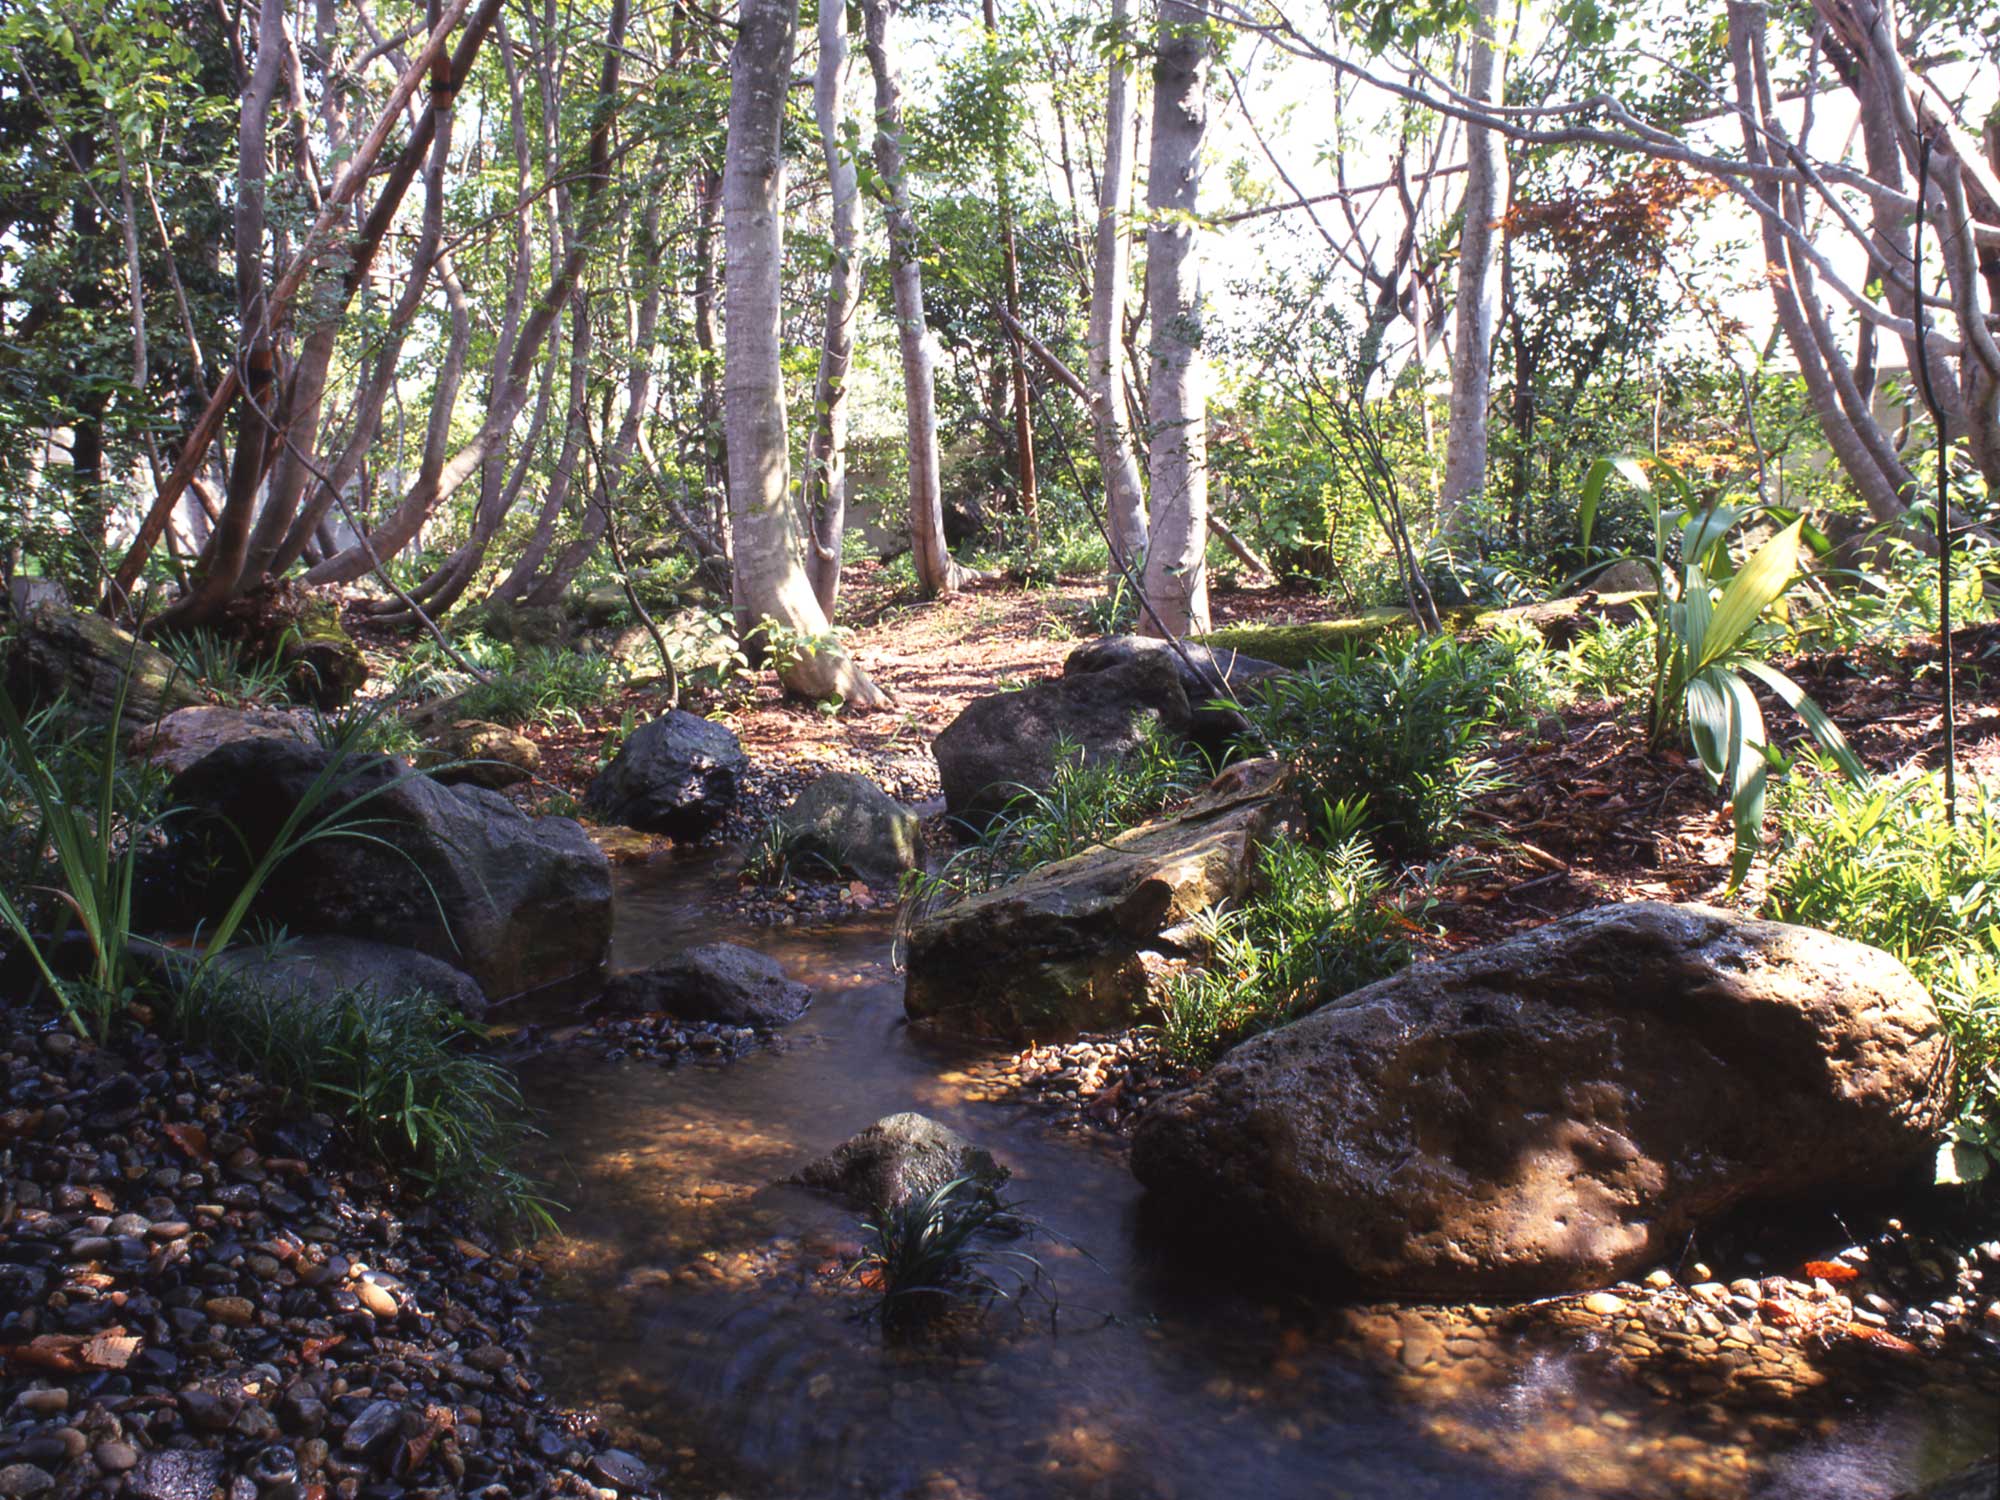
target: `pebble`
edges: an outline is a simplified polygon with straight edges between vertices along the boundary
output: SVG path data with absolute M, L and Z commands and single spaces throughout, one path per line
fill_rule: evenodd
M 1589 1294 L 1584 1300 L 1583 1305 L 1586 1311 L 1596 1316 L 1608 1318 L 1616 1316 L 1626 1311 L 1628 1304 L 1621 1298 L 1609 1292 L 1600 1291 Z
M 17 1463 L 0 1468 L 0 1497 L 28 1497 L 42 1494 L 54 1488 L 55 1480 L 48 1472 L 33 1464 Z

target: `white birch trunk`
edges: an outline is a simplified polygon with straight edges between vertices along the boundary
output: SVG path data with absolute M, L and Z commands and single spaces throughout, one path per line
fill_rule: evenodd
M 1207 0 L 1162 0 L 1154 74 L 1153 135 L 1148 177 L 1147 294 L 1151 333 L 1147 411 L 1152 529 L 1142 588 L 1150 611 L 1144 628 L 1179 635 L 1206 632 L 1209 622 L 1205 553 L 1207 536 L 1206 363 L 1202 350 L 1202 307 L 1198 233 L 1195 222 L 1208 108 L 1206 82 L 1211 60 L 1206 29 L 1210 22 Z
M 734 534 L 734 590 L 746 628 L 770 620 L 821 645 L 792 659 L 783 677 L 790 689 L 816 699 L 839 695 L 852 704 L 871 707 L 885 698 L 835 642 L 804 570 L 796 516 L 789 494 L 787 427 L 780 356 L 783 178 L 781 130 L 798 14 L 790 0 L 744 0 L 731 61 L 731 88 L 722 199 L 725 258 L 723 412 L 728 468 L 728 500 Z
M 842 92 L 849 57 L 845 0 L 818 0 L 819 59 L 815 76 L 814 100 L 831 190 L 832 252 L 823 337 L 815 386 L 815 420 L 806 485 L 806 510 L 811 526 L 808 574 L 822 609 L 831 616 L 838 595 L 847 493 L 847 380 L 852 358 L 852 325 L 859 301 L 859 190 L 856 166 L 842 151 Z
M 1112 0 L 1113 50 L 1109 59 L 1103 171 L 1099 190 L 1088 337 L 1088 376 L 1096 450 L 1105 487 L 1107 524 L 1115 571 L 1142 564 L 1149 535 L 1145 495 L 1124 414 L 1126 395 L 1121 356 L 1121 328 L 1129 282 L 1128 240 L 1120 218 L 1129 197 L 1133 172 L 1135 111 L 1131 101 L 1130 70 L 1125 54 L 1129 0 Z
M 1467 541 L 1486 482 L 1492 352 L 1500 303 L 1500 221 L 1506 213 L 1509 189 L 1508 170 L 1502 134 L 1485 124 L 1467 124 L 1468 165 L 1456 287 L 1449 415 L 1444 477 L 1438 504 L 1438 533 L 1451 546 Z M 1502 103 L 1505 73 L 1496 39 L 1498 0 L 1480 0 L 1473 34 L 1467 91 L 1471 98 L 1494 107 Z
M 933 349 L 926 327 L 920 255 L 905 168 L 900 82 L 889 53 L 890 0 L 862 0 L 866 31 L 865 48 L 874 79 L 876 106 L 875 160 L 888 192 L 891 282 L 902 358 L 907 418 L 911 549 L 921 591 L 927 596 L 950 594 L 959 588 L 967 576 L 947 551 L 943 528 Z

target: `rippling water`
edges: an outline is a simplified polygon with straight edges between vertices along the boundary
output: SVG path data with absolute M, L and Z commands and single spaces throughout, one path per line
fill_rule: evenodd
M 725 1066 L 540 1060 L 524 1076 L 549 1132 L 542 1167 L 571 1211 L 547 1252 L 552 1304 L 540 1334 L 555 1395 L 607 1407 L 623 1438 L 664 1468 L 676 1495 L 1026 1500 L 1030 1497 L 1304 1500 L 1544 1496 L 1867 1500 L 1944 1471 L 1991 1445 L 2000 1406 L 1994 1371 L 1939 1386 L 1921 1371 L 1773 1412 L 1614 1380 L 1576 1340 L 1482 1326 L 1461 1310 L 1353 1308 L 1259 1285 L 1225 1261 L 1182 1254 L 1142 1222 L 1139 1190 L 1114 1147 L 1062 1135 L 1018 1108 L 968 1101 L 959 1069 L 970 1059 L 905 1028 L 886 915 L 831 930 L 747 928 L 715 909 L 716 867 L 662 862 L 621 872 L 615 962 L 633 967 L 690 943 L 730 939 L 767 951 L 818 992 L 813 1008 L 776 1049 Z M 950 1349 L 896 1350 L 856 1314 L 868 1296 L 839 1275 L 860 1248 L 851 1212 L 779 1180 L 865 1125 L 905 1108 L 934 1115 L 990 1149 L 1014 1171 L 1013 1192 L 1054 1237 L 1029 1247 L 1052 1275 L 1059 1300 Z

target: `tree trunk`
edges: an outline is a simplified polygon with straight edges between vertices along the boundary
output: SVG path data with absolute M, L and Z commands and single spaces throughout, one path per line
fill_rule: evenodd
M 1154 73 L 1153 132 L 1148 185 L 1147 290 L 1151 328 L 1147 417 L 1153 524 L 1142 589 L 1150 611 L 1145 627 L 1178 635 L 1205 632 L 1209 625 L 1205 553 L 1207 537 L 1206 363 L 1202 350 L 1202 305 L 1196 215 L 1208 108 L 1206 78 L 1211 62 L 1207 31 L 1210 20 L 1207 0 L 1162 0 Z
M 822 610 L 831 617 L 838 599 L 847 494 L 847 379 L 852 357 L 852 325 L 860 297 L 858 173 L 843 149 L 841 92 L 850 53 L 845 32 L 846 0 L 818 0 L 819 59 L 815 76 L 814 100 L 831 189 L 832 249 L 824 330 L 815 386 L 815 419 L 806 484 L 806 509 L 812 528 L 807 572 Z
M 850 704 L 873 707 L 885 698 L 833 637 L 803 567 L 797 521 L 789 492 L 787 427 L 780 354 L 784 176 L 781 135 L 798 10 L 790 0 L 743 0 L 732 62 L 722 205 L 726 264 L 723 408 L 728 464 L 728 496 L 734 536 L 734 590 L 741 606 L 740 627 L 747 631 L 771 620 L 802 641 L 801 649 L 787 652 L 781 675 L 788 688 L 815 699 L 841 695 Z
M 1014 410 L 1014 433 L 1017 483 L 1023 517 L 1027 521 L 1031 546 L 1040 551 L 1041 533 L 1032 418 L 1025 353 L 1020 338 L 1010 335 L 1008 342 Z M 996 154 L 995 185 L 1004 263 L 1006 307 L 1010 317 L 1018 324 L 1021 316 L 1019 264 L 1010 176 L 1004 143 Z M 995 0 L 983 0 L 984 29 L 997 46 L 998 26 Z
M 876 113 L 875 160 L 888 194 L 891 279 L 902 360 L 907 415 L 910 535 L 919 588 L 927 598 L 957 592 L 966 575 L 947 551 L 943 530 L 939 450 L 936 413 L 934 353 L 926 325 L 920 254 L 905 169 L 900 81 L 890 62 L 888 35 L 891 0 L 861 0 L 866 24 L 866 50 L 875 85 Z
M 1145 494 L 1125 417 L 1126 386 L 1123 376 L 1120 337 L 1129 280 L 1128 238 L 1121 220 L 1132 186 L 1136 115 L 1131 99 L 1130 69 L 1126 59 L 1129 0 L 1112 0 L 1112 38 L 1105 122 L 1105 152 L 1098 201 L 1088 335 L 1090 404 L 1096 450 L 1105 489 L 1107 522 L 1114 572 L 1140 566 L 1147 549 L 1148 526 Z
M 1467 124 L 1468 173 L 1463 205 L 1455 307 L 1449 421 L 1444 477 L 1439 496 L 1438 533 L 1453 548 L 1471 542 L 1477 504 L 1485 491 L 1489 441 L 1490 378 L 1500 290 L 1499 240 L 1508 197 L 1508 169 L 1502 135 L 1485 124 Z M 1480 0 L 1472 38 L 1467 92 L 1471 98 L 1494 108 L 1503 102 L 1504 71 L 1495 37 L 1498 0 Z

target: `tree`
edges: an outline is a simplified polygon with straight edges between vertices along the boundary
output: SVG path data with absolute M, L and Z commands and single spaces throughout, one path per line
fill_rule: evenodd
M 790 492 L 787 425 L 780 357 L 781 271 L 784 222 L 784 166 L 781 135 L 798 12 L 790 0 L 744 0 L 731 61 L 731 86 L 722 191 L 724 251 L 726 260 L 723 409 L 728 461 L 728 493 L 734 540 L 734 584 L 743 631 L 778 625 L 792 639 L 784 643 L 782 679 L 793 690 L 813 698 L 838 697 L 864 708 L 887 700 L 834 638 L 803 567 L 800 537 Z
M 1449 422 L 1444 475 L 1439 497 L 1438 532 L 1449 545 L 1463 545 L 1486 485 L 1492 353 L 1498 315 L 1501 273 L 1500 238 L 1508 199 L 1508 172 L 1503 137 L 1486 123 L 1467 124 L 1467 181 L 1463 201 L 1454 321 Z M 1467 95 L 1490 109 L 1499 107 L 1504 93 L 1504 66 L 1499 62 L 1495 35 L 1498 0 L 1477 0 L 1477 16 L 1472 30 Z
M 1089 396 L 1096 449 L 1105 490 L 1108 540 L 1116 570 L 1141 566 L 1149 541 L 1146 500 L 1125 416 L 1126 394 L 1120 338 L 1129 280 L 1128 240 L 1123 220 L 1132 186 L 1136 115 L 1130 96 L 1129 37 L 1129 0 L 1112 0 L 1111 31 L 1108 39 L 1104 147 L 1094 235 L 1088 341 Z
M 1147 417 L 1153 526 L 1142 588 L 1151 611 L 1147 626 L 1177 635 L 1206 631 L 1209 621 L 1205 556 L 1207 538 L 1206 365 L 1203 351 L 1197 208 L 1208 113 L 1207 78 L 1213 55 L 1207 0 L 1162 0 L 1154 74 L 1153 135 L 1148 179 L 1147 290 L 1151 331 Z
M 808 572 L 822 610 L 831 615 L 838 594 L 847 494 L 847 380 L 853 353 L 853 323 L 860 301 L 859 189 L 857 168 L 844 149 L 842 91 L 847 72 L 846 0 L 818 0 L 819 57 L 815 75 L 814 103 L 830 185 L 832 238 L 824 327 L 814 392 L 814 422 L 805 492 L 812 527 Z
M 944 539 L 933 348 L 925 317 L 921 253 L 907 178 L 901 88 L 888 45 L 893 0 L 862 0 L 868 61 L 874 78 L 876 107 L 875 162 L 887 196 L 891 280 L 902 361 L 908 441 L 910 539 L 920 588 L 927 597 L 955 593 L 969 576 L 950 555 Z

